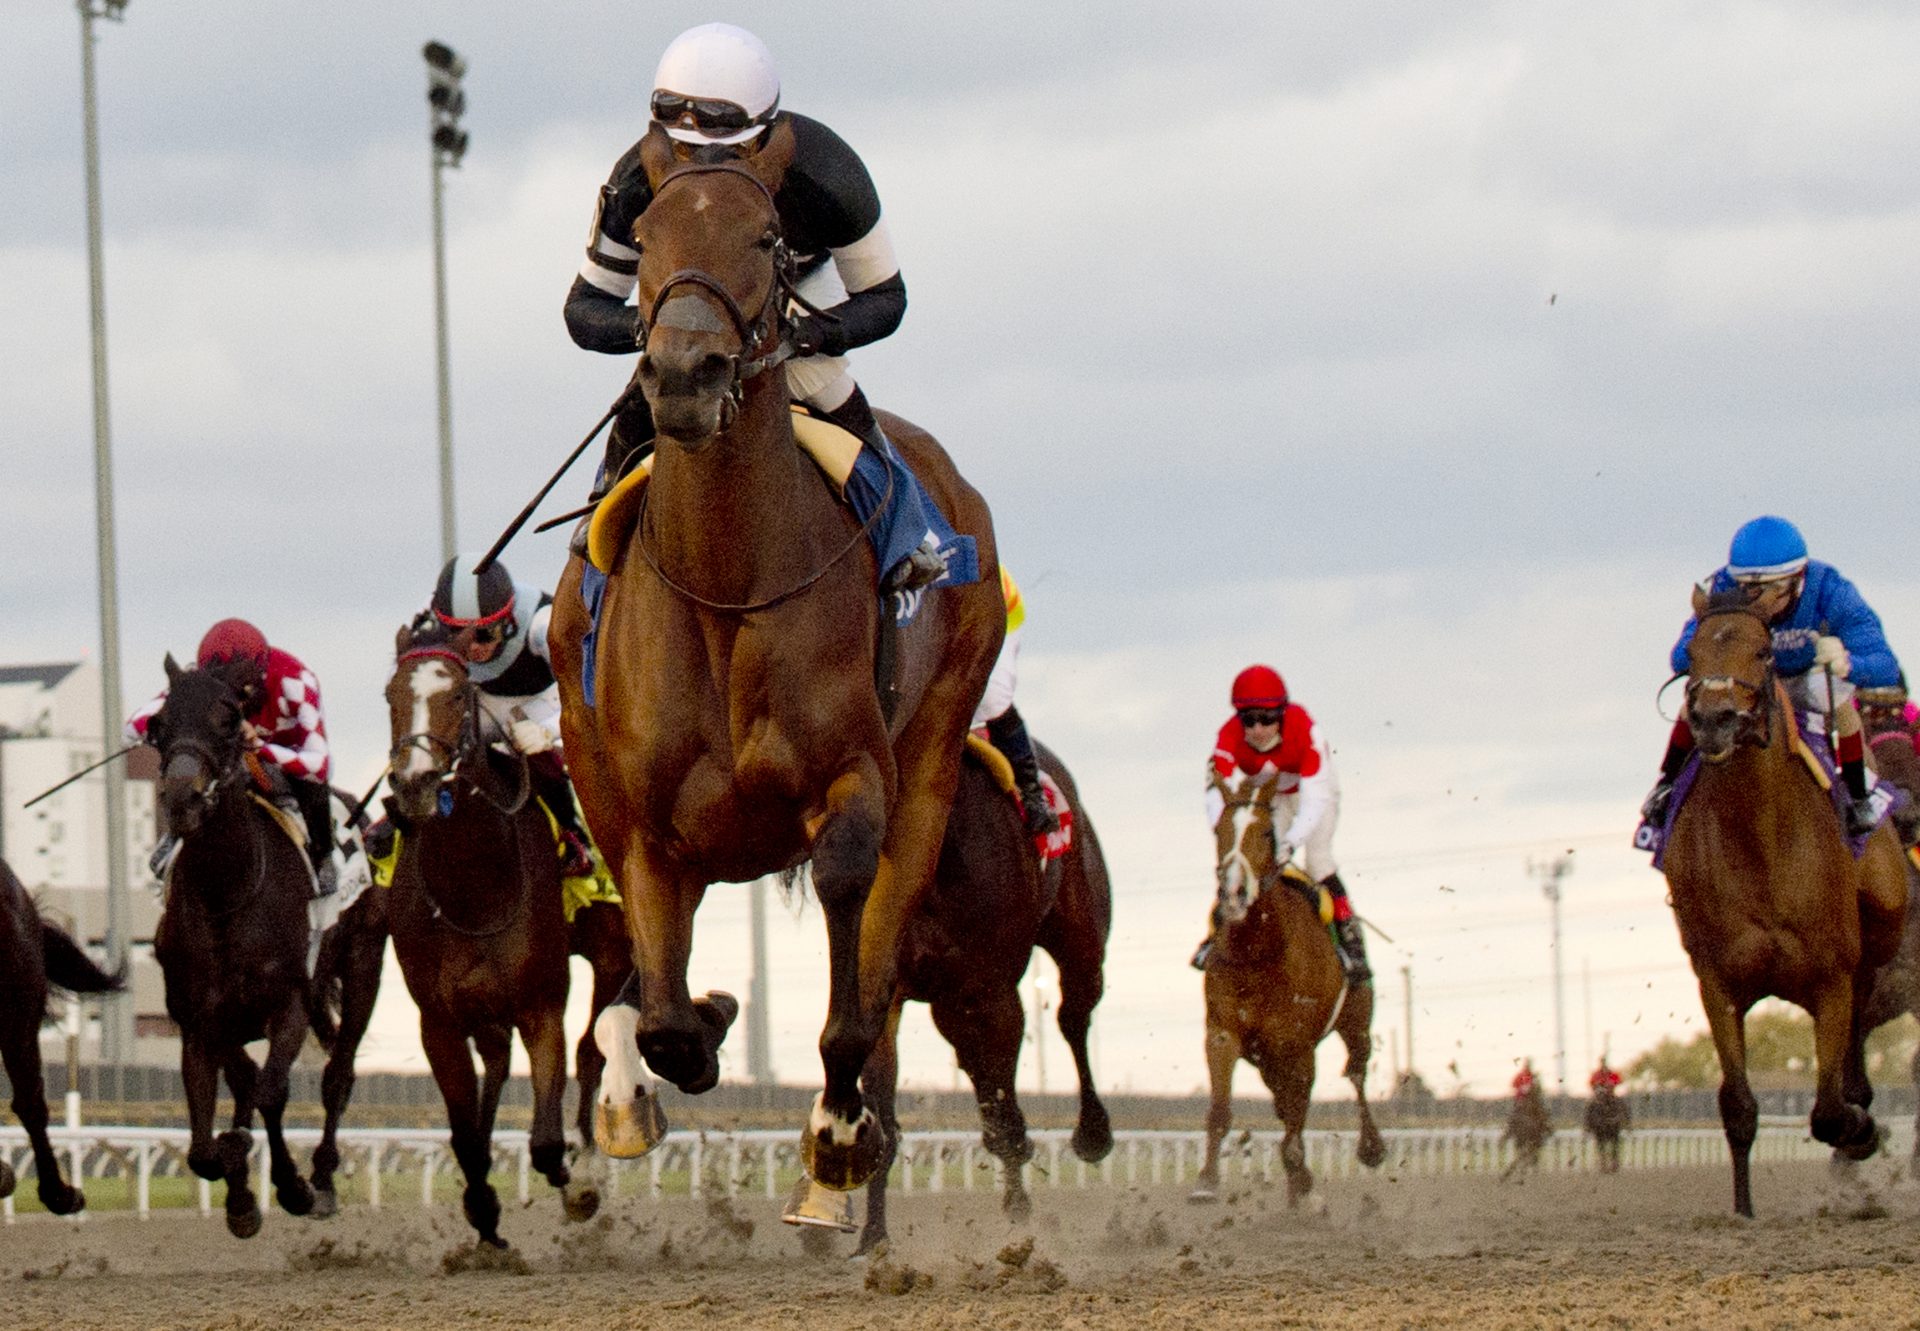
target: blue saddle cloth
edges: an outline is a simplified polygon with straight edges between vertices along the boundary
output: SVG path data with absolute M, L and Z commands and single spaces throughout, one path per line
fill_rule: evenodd
M 1642 820 L 1636 830 L 1634 843 L 1637 848 L 1653 852 L 1653 868 L 1663 869 L 1665 848 L 1673 826 L 1697 779 L 1702 760 L 1696 751 L 1686 761 L 1677 779 L 1664 821 L 1658 828 Z M 1825 736 L 1802 726 L 1802 739 L 1827 777 L 1827 794 L 1850 851 L 1856 860 L 1862 856 L 1871 833 L 1849 837 L 1845 832 L 1847 814 L 1851 801 Z M 1905 791 L 1889 782 L 1881 781 L 1868 793 L 1877 814 L 1875 830 L 1909 801 Z

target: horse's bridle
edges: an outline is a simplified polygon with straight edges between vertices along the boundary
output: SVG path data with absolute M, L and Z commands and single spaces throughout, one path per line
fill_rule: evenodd
M 779 215 L 772 190 L 754 172 L 734 162 L 695 163 L 675 170 L 664 177 L 653 195 L 656 200 L 677 182 L 694 176 L 723 174 L 747 181 L 761 194 L 770 212 L 772 277 L 762 304 L 750 319 L 721 281 L 699 268 L 682 268 L 669 273 L 636 329 L 643 365 L 647 357 L 646 343 L 671 293 L 678 287 L 693 286 L 714 297 L 728 316 L 741 348 L 729 356 L 730 376 L 727 398 L 731 412 L 740 407 L 746 383 L 783 362 L 794 352 L 786 336 L 791 327 L 786 311 L 790 303 L 812 314 L 831 319 L 798 293 L 794 258 L 779 230 Z
M 1217 896 L 1223 894 L 1226 872 L 1230 865 L 1238 864 L 1247 882 L 1254 884 L 1256 898 L 1270 890 L 1279 880 L 1284 868 L 1276 857 L 1265 872 L 1255 874 L 1250 859 L 1241 843 L 1242 838 L 1237 840 L 1229 852 L 1216 861 Z M 1228 790 L 1224 783 L 1216 779 L 1214 785 L 1221 793 L 1223 800 L 1222 814 L 1234 809 L 1253 808 L 1272 798 L 1271 782 L 1256 782 L 1245 795 Z M 1269 837 L 1274 836 L 1273 830 L 1269 827 Z
M 1759 681 L 1751 681 L 1732 674 L 1689 676 L 1685 691 L 1689 717 L 1695 713 L 1697 700 L 1705 692 L 1723 692 L 1736 699 L 1734 714 L 1736 720 L 1735 745 L 1750 742 L 1763 749 L 1771 743 L 1771 714 L 1777 678 L 1771 647 Z M 1771 640 L 1771 627 L 1763 616 L 1751 608 L 1742 606 L 1724 606 L 1708 611 L 1697 618 L 1695 640 L 1711 620 L 1729 615 L 1745 615 L 1758 622 Z M 1745 690 L 1750 696 L 1745 707 L 1737 704 L 1737 690 Z
M 464 781 L 476 794 L 501 813 L 511 816 L 521 811 L 531 794 L 531 772 L 525 755 L 517 753 L 519 779 L 515 796 L 505 804 L 495 798 L 482 781 L 462 770 L 470 758 L 483 762 L 485 745 L 481 740 L 476 686 L 469 676 L 462 681 L 460 702 L 462 713 L 459 734 L 452 743 L 428 731 L 405 733 L 392 745 L 389 755 L 390 770 L 398 774 L 404 759 L 412 749 L 424 749 L 434 763 L 443 767 L 435 783 L 443 786 L 457 779 Z M 424 658 L 438 658 L 452 661 L 465 670 L 467 664 L 452 650 L 436 646 L 409 649 L 398 656 L 397 665 Z

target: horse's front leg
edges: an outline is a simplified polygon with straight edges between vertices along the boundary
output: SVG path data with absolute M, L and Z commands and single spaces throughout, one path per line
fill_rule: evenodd
M 249 1163 L 252 1146 L 251 1126 L 254 1118 L 258 1068 L 243 1046 L 235 1046 L 227 1055 L 222 1064 L 233 1103 L 232 1126 L 218 1138 L 218 1155 L 227 1187 L 225 1206 L 226 1223 L 232 1236 L 248 1239 L 258 1233 L 262 1222 L 261 1210 L 251 1187 Z
M 1719 1107 L 1732 1161 L 1736 1213 L 1749 1218 L 1753 1216 L 1750 1179 L 1750 1152 L 1757 1133 L 1758 1108 L 1747 1077 L 1744 1023 L 1746 1008 L 1736 1006 L 1712 971 L 1704 971 L 1699 978 L 1700 993 L 1722 1072 Z
M 1854 981 L 1851 976 L 1831 977 L 1816 996 L 1813 1007 L 1816 1062 L 1816 1096 L 1810 1124 L 1813 1138 L 1836 1149 L 1842 1156 L 1855 1160 L 1868 1159 L 1879 1147 L 1879 1129 L 1865 1107 L 1851 1102 L 1846 1092 L 1850 1064 L 1859 1054 L 1860 1035 L 1855 1017 Z
M 1355 1089 L 1360 1129 L 1355 1157 L 1367 1168 L 1377 1168 L 1386 1158 L 1386 1146 L 1371 1114 L 1365 1091 L 1365 1082 L 1372 1051 L 1371 1022 L 1374 999 L 1372 984 L 1368 983 L 1352 987 L 1347 995 L 1336 1026 L 1347 1052 L 1347 1059 L 1342 1074 Z
M 314 1209 L 315 1194 L 299 1170 L 288 1149 L 283 1134 L 283 1114 L 289 1094 L 289 1071 L 304 1042 L 308 1027 L 308 1017 L 303 990 L 296 988 L 270 1026 L 270 1043 L 267 1061 L 255 1087 L 255 1098 L 267 1133 L 271 1177 L 281 1208 L 291 1215 L 304 1216 Z
M 38 1180 L 37 1191 L 42 1202 L 52 1214 L 67 1215 L 80 1211 L 86 1205 L 81 1191 L 65 1182 L 48 1134 L 49 1114 L 44 1095 L 43 1069 L 38 1039 L 38 1011 L 28 1012 L 23 1004 L 20 1011 L 0 1015 L 0 1021 L 13 1029 L 0 1029 L 0 1054 L 13 1089 L 12 1107 L 29 1137 Z M 0 1155 L 0 1198 L 11 1194 L 15 1181 L 4 1157 Z
M 706 1003 L 696 1003 L 690 996 L 686 976 L 691 949 L 694 916 L 708 884 L 651 852 L 639 831 L 631 831 L 621 853 L 620 884 L 635 964 L 639 1005 L 633 1028 L 639 1049 L 654 1071 L 690 1095 L 710 1090 L 719 1080 L 718 1050 L 739 1007 L 731 995 L 708 993 Z
M 1214 1202 L 1218 1197 L 1220 1146 L 1232 1122 L 1231 1089 L 1235 1067 L 1243 1052 L 1243 1045 L 1237 1030 L 1209 1022 L 1206 1029 L 1205 1049 L 1210 1081 L 1210 1101 L 1206 1127 L 1206 1143 L 1204 1159 L 1189 1200 L 1198 1203 Z

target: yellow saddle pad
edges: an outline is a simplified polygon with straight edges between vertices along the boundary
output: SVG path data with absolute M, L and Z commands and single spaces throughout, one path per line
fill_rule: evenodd
M 598 903 L 621 904 L 621 898 L 613 878 L 596 847 L 590 847 L 592 869 L 589 875 L 562 878 L 562 902 L 565 921 L 570 925 L 579 909 Z M 387 855 L 375 859 L 369 852 L 369 862 L 374 884 L 382 888 L 390 888 L 401 850 L 402 834 L 396 827 Z M 548 822 L 558 852 L 560 839 L 558 822 L 544 801 L 537 801 Z
M 589 522 L 588 559 L 601 573 L 610 573 L 637 520 L 642 492 L 651 473 L 654 456 L 650 455 L 615 485 L 597 506 Z M 852 433 L 795 405 L 791 416 L 794 438 L 842 495 L 863 442 Z

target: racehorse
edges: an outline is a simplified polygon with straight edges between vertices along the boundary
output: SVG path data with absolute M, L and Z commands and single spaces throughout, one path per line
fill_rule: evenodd
M 464 1211 L 482 1243 L 501 1248 L 499 1198 L 488 1180 L 498 1098 L 508 1073 L 512 1033 L 518 1030 L 530 1060 L 534 1102 L 529 1145 L 531 1165 L 561 1192 L 567 1218 L 584 1222 L 599 1209 L 598 1170 L 590 1123 L 604 1062 L 588 1028 L 575 1051 L 580 1093 L 581 1177 L 568 1167 L 562 1121 L 566 1076 L 565 1012 L 571 950 L 584 955 L 594 969 L 593 1011 L 598 1014 L 629 975 L 631 964 L 617 906 L 585 905 L 567 925 L 554 830 L 533 792 L 524 756 L 501 754 L 484 734 L 485 721 L 458 642 L 429 620 L 399 631 L 396 669 L 386 688 L 391 720 L 390 807 L 402 839 L 387 906 L 392 939 L 407 988 L 419 1008 L 422 1043 L 448 1112 L 454 1154 L 465 1176 Z M 485 1077 L 476 1080 L 473 1052 L 478 1051 Z
M 243 1239 L 257 1234 L 263 1219 L 249 1183 L 250 1128 L 257 1107 L 266 1127 L 275 1195 L 288 1214 L 308 1215 L 316 1197 L 289 1154 L 281 1131 L 290 1067 L 304 1042 L 309 1025 L 307 960 L 313 880 L 305 851 L 262 796 L 267 774 L 243 741 L 240 665 L 184 670 L 166 657 L 167 700 L 149 723 L 147 738 L 163 762 L 158 796 L 166 827 L 179 838 L 153 947 L 164 976 L 167 1010 L 180 1032 L 182 1073 L 191 1128 L 188 1165 L 199 1178 L 226 1180 L 225 1215 L 229 1232 Z M 222 1070 L 235 1105 L 231 1129 L 214 1138 L 212 1125 Z M 270 1042 L 265 1064 L 257 1067 L 244 1045 L 263 1038 Z
M 323 1132 L 313 1154 L 311 1182 L 316 1196 L 312 1215 L 324 1219 L 337 1213 L 338 1202 L 332 1180 L 340 1162 L 336 1134 L 354 1085 L 354 1059 L 369 1024 L 378 994 L 388 936 L 386 893 L 366 888 L 323 935 L 311 983 L 309 1021 L 316 1038 L 329 1055 L 322 1077 Z M 352 797 L 347 797 L 349 810 L 353 809 Z
M 1217 875 L 1216 936 L 1205 970 L 1206 1047 L 1211 1093 L 1205 1158 L 1190 1200 L 1211 1203 L 1218 1193 L 1220 1145 L 1231 1124 L 1232 1077 L 1241 1057 L 1261 1072 L 1285 1129 L 1281 1153 L 1291 1206 L 1312 1189 L 1313 1177 L 1305 1162 L 1304 1130 L 1315 1073 L 1315 1050 L 1326 1035 L 1337 1029 L 1348 1053 L 1343 1075 L 1356 1089 L 1360 1125 L 1357 1159 L 1371 1169 L 1385 1159 L 1385 1144 L 1371 1116 L 1363 1087 L 1371 1050 L 1372 984 L 1350 985 L 1317 903 L 1308 897 L 1318 887 L 1292 866 L 1276 863 L 1271 803 L 1277 775 L 1244 776 L 1231 786 L 1211 771 L 1209 779 L 1225 802 L 1216 825 Z
M 1514 1097 L 1500 1141 L 1513 1141 L 1515 1155 L 1502 1172 L 1502 1180 L 1536 1169 L 1543 1149 L 1552 1136 L 1554 1127 L 1542 1084 L 1536 1078 L 1524 1092 Z
M 1920 1018 L 1920 871 L 1909 852 L 1907 867 L 1908 907 L 1896 954 L 1876 972 L 1861 1023 L 1866 1034 L 1910 1011 Z M 1909 797 L 1908 811 L 1920 810 L 1920 754 L 1916 754 L 1910 734 L 1903 729 L 1876 729 L 1874 709 L 1862 706 L 1863 721 L 1879 777 L 1903 789 Z M 1909 1072 L 1916 1086 L 1920 1088 L 1920 1048 L 1916 1050 Z M 1914 1159 L 1920 1163 L 1920 1137 L 1915 1138 Z
M 877 567 L 866 534 L 794 439 L 785 376 L 776 373 L 794 276 L 771 191 L 792 158 L 792 137 L 782 125 L 750 160 L 676 165 L 664 136 L 650 136 L 642 153 L 655 198 L 634 227 L 645 328 L 636 380 L 651 409 L 660 443 L 637 523 L 615 558 L 598 605 L 595 698 L 582 692 L 583 561 L 571 560 L 556 597 L 550 642 L 563 696 L 563 731 L 589 826 L 617 871 L 639 972 L 636 1043 L 653 1070 L 690 1094 L 715 1085 L 731 1000 L 695 1005 L 685 981 L 696 909 L 711 882 L 749 880 L 809 861 L 828 930 L 831 990 L 820 1046 L 825 1079 L 801 1142 L 808 1175 L 838 1191 L 870 1179 L 887 1145 L 859 1084 L 894 997 L 899 936 L 933 878 L 969 721 L 1005 632 L 988 507 L 930 435 L 883 413 L 884 428 L 954 528 L 977 541 L 979 581 L 901 598 L 918 612 L 900 626 L 876 596 Z M 644 1116 L 639 1096 L 617 1118 Z
M 37 1193 L 50 1213 L 68 1216 L 85 1208 L 82 1191 L 65 1183 L 49 1139 L 39 1036 L 51 987 L 77 994 L 101 994 L 120 991 L 123 980 L 100 969 L 63 930 L 40 917 L 22 884 L 4 860 L 0 860 L 0 1056 L 12 1088 L 12 1108 L 28 1134 L 37 1176 Z M 0 1199 L 12 1195 L 17 1181 L 9 1162 L 0 1155 Z
M 1630 1108 L 1626 1099 L 1608 1085 L 1594 1088 L 1585 1112 L 1584 1123 L 1586 1131 L 1593 1136 L 1598 1154 L 1599 1168 L 1602 1173 L 1615 1173 L 1620 1169 L 1622 1135 L 1630 1125 Z
M 886 1240 L 886 1187 L 900 1132 L 895 1107 L 898 1020 L 905 1001 L 924 1002 L 973 1084 L 983 1127 L 983 1145 L 1004 1163 L 1004 1211 L 1019 1220 L 1032 1210 L 1019 1169 L 1034 1153 L 1013 1085 L 1026 1022 L 1018 987 L 1036 945 L 1049 952 L 1059 968 L 1061 996 L 1057 1023 L 1075 1059 L 1081 1104 L 1071 1148 L 1082 1161 L 1101 1161 L 1113 1147 L 1109 1118 L 1094 1086 L 1087 1047 L 1092 1011 L 1102 995 L 1104 952 L 1111 916 L 1110 886 L 1097 837 L 1064 763 L 1036 741 L 1036 756 L 1061 789 L 1071 809 L 1072 844 L 1062 857 L 1043 866 L 1016 803 L 977 760 L 964 763 L 933 886 L 902 935 L 898 986 L 885 1031 L 863 1071 L 862 1082 L 887 1134 L 887 1153 L 867 1187 L 867 1215 L 857 1251 L 867 1253 Z
M 1682 943 L 1691 959 L 1722 1070 L 1719 1104 L 1733 1163 L 1735 1211 L 1752 1216 L 1749 1154 L 1757 1126 L 1757 1107 L 1746 1074 L 1744 1014 L 1764 996 L 1779 996 L 1804 1008 L 1813 1016 L 1817 1070 L 1811 1134 L 1850 1159 L 1864 1159 L 1878 1149 L 1879 1131 L 1868 1110 L 1873 1095 L 1862 1057 L 1868 993 L 1875 971 L 1894 954 L 1908 901 L 1900 847 L 1890 828 L 1875 829 L 1857 862 L 1843 840 L 1841 820 L 1803 762 L 1793 713 L 1775 673 L 1771 629 L 1736 590 L 1711 597 L 1696 588 L 1693 607 L 1697 620 L 1685 697 L 1700 762 L 1691 793 L 1675 814 L 1665 845 L 1663 866 Z

